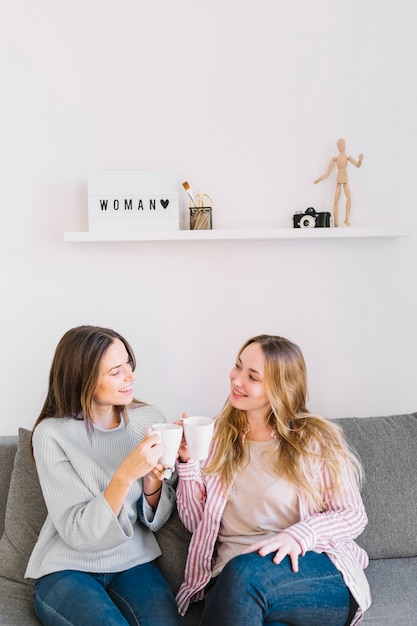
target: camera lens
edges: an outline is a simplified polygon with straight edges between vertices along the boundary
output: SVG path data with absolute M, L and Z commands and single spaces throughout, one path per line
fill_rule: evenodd
M 316 223 L 316 221 L 314 217 L 310 215 L 304 215 L 302 219 L 300 221 L 300 227 L 303 228 L 314 228 Z

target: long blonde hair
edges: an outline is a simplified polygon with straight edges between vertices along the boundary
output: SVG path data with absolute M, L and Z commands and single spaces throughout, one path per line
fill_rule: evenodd
M 276 439 L 276 460 L 275 467 L 278 474 L 292 483 L 303 492 L 317 511 L 322 510 L 326 500 L 334 493 L 343 500 L 344 487 L 351 476 L 360 486 L 362 478 L 361 464 L 346 442 L 341 428 L 323 417 L 309 413 L 306 406 L 307 386 L 306 366 L 301 350 L 297 345 L 282 337 L 267 335 L 259 335 L 248 340 L 239 351 L 238 358 L 248 345 L 256 343 L 261 346 L 265 359 L 264 377 L 265 391 L 271 407 L 268 424 Z M 246 412 L 235 408 L 227 400 L 218 418 L 214 440 L 216 446 L 214 456 L 204 470 L 207 475 L 220 475 L 225 490 L 243 464 L 247 442 L 242 435 L 247 424 Z M 329 479 L 323 479 L 323 466 Z

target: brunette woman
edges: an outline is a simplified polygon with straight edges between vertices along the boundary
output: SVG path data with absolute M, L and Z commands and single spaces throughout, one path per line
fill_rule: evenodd
M 28 564 L 26 576 L 35 579 L 34 603 L 36 612 L 42 624 L 54 626 L 126 625 L 157 626 L 179 626 L 180 620 L 174 598 L 154 562 L 161 552 L 153 533 L 166 522 L 174 506 L 174 492 L 163 480 L 164 467 L 157 463 L 163 449 L 156 436 L 151 434 L 150 424 L 165 420 L 158 409 L 135 400 L 133 394 L 135 358 L 129 343 L 115 331 L 95 326 L 80 326 L 66 332 L 57 346 L 51 367 L 47 397 L 35 425 L 32 438 L 33 452 L 48 514 Z

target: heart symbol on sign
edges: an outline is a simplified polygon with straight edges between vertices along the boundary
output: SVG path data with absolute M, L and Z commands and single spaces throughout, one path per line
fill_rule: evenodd
M 164 209 L 166 209 L 169 204 L 169 200 L 168 199 L 166 200 L 160 200 L 161 204 Z

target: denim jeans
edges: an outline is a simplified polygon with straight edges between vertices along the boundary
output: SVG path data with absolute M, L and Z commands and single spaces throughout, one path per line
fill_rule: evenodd
M 274 554 L 263 557 L 255 553 L 241 555 L 229 561 L 207 594 L 201 626 L 289 626 L 343 626 L 350 621 L 350 608 L 356 609 L 355 602 L 351 608 L 351 596 L 340 573 L 325 554 L 307 552 L 305 556 L 299 558 L 299 572 L 292 571 L 288 556 L 278 565 L 272 562 Z
M 34 601 L 36 613 L 44 626 L 119 626 L 136 625 L 145 626 L 179 626 L 181 622 L 173 595 L 161 574 L 154 564 L 146 563 L 122 572 L 110 574 L 97 574 L 66 570 L 44 576 L 35 582 Z

